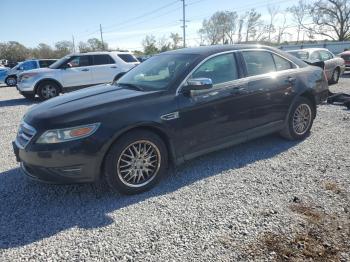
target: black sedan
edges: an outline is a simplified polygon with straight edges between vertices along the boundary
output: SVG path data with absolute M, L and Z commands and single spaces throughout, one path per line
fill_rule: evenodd
M 168 52 L 152 57 L 129 72 L 112 85 L 101 85 L 63 95 L 35 106 L 28 111 L 21 122 L 16 140 L 13 144 L 16 156 L 25 174 L 37 180 L 55 183 L 72 183 L 96 181 L 104 176 L 112 188 L 127 194 L 139 193 L 153 187 L 166 172 L 170 163 L 177 165 L 200 155 L 272 133 L 279 133 L 287 139 L 298 140 L 305 138 L 309 133 L 316 115 L 316 106 L 328 96 L 328 86 L 322 68 L 310 66 L 298 59 L 282 51 L 273 48 L 253 45 L 228 45 L 184 49 Z

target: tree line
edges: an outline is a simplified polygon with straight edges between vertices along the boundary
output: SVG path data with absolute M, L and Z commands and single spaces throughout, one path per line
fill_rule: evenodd
M 319 0 L 311 2 L 304 0 L 299 0 L 297 3 L 283 10 L 276 6 L 267 6 L 268 19 L 263 20 L 262 14 L 253 8 L 247 12 L 241 13 L 234 11 L 217 11 L 208 19 L 203 19 L 202 26 L 198 32 L 199 37 L 197 43 L 201 45 L 229 44 L 247 42 L 261 42 L 271 44 L 281 44 L 286 37 L 292 34 L 289 29 L 293 29 L 296 34 L 296 45 L 305 37 L 310 40 L 314 40 L 318 36 L 324 36 L 327 40 L 342 41 L 350 40 L 350 0 Z M 174 33 L 172 33 L 168 39 L 164 38 L 158 40 L 152 35 L 146 37 L 143 41 L 144 53 L 149 54 L 165 51 L 176 48 L 182 43 L 182 38 L 177 34 L 176 43 L 174 40 Z M 287 22 L 287 17 L 291 18 Z
M 316 36 L 322 36 L 329 40 L 344 41 L 350 39 L 350 0 L 318 0 L 311 2 L 304 0 L 300 0 L 293 5 L 283 10 L 276 6 L 267 6 L 268 19 L 263 19 L 261 13 L 254 9 L 241 13 L 234 11 L 217 11 L 210 18 L 202 20 L 202 25 L 198 32 L 198 37 L 196 41 L 198 45 L 229 44 L 247 42 L 262 42 L 266 44 L 279 44 L 285 41 L 286 37 L 292 34 L 289 29 L 293 29 L 293 37 L 297 44 L 305 37 L 310 40 L 316 39 Z M 53 47 L 44 43 L 40 43 L 36 48 L 29 48 L 15 41 L 0 43 L 0 59 L 5 59 L 13 61 L 20 61 L 31 58 L 60 58 L 72 52 L 86 52 L 93 51 L 108 50 L 108 44 L 102 42 L 96 38 L 92 38 L 84 42 L 79 42 L 76 47 L 71 41 L 60 41 L 55 43 Z M 182 47 L 183 39 L 178 33 L 170 33 L 169 35 L 158 38 L 152 35 L 148 35 L 142 40 L 143 51 L 134 51 L 138 55 L 149 55 Z
M 37 47 L 33 48 L 29 48 L 18 42 L 14 41 L 4 42 L 0 43 L 0 59 L 5 59 L 11 61 L 22 61 L 27 59 L 36 58 L 38 59 L 43 58 L 49 59 L 52 58 L 58 59 L 68 54 L 75 52 L 87 52 L 94 51 L 107 50 L 108 46 L 105 42 L 103 45 L 100 40 L 96 38 L 92 38 L 84 42 L 80 42 L 76 48 L 72 41 L 60 41 L 55 43 L 53 47 L 49 45 L 44 43 L 40 43 Z

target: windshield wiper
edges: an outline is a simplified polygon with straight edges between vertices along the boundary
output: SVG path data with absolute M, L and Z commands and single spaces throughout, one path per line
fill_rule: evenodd
M 143 91 L 145 90 L 141 87 L 134 84 L 128 83 L 118 83 L 116 84 L 123 87 L 124 85 L 125 87 L 139 91 Z

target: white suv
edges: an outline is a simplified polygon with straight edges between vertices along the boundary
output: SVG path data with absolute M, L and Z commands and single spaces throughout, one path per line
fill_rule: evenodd
M 72 54 L 62 58 L 53 64 L 49 68 L 37 69 L 28 71 L 19 75 L 18 80 L 17 88 L 21 94 L 27 98 L 32 98 L 36 95 L 43 99 L 48 99 L 56 96 L 62 93 L 94 85 L 116 81 L 121 76 L 139 63 L 137 59 L 130 53 L 126 52 L 116 52 L 95 52 Z

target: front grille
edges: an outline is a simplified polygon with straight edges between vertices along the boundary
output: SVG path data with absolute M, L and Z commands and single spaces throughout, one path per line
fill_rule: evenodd
M 22 121 L 19 127 L 16 139 L 16 143 L 19 147 L 24 148 L 26 147 L 28 143 L 29 143 L 36 133 L 36 131 L 34 128 Z

